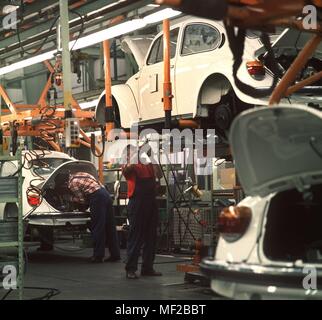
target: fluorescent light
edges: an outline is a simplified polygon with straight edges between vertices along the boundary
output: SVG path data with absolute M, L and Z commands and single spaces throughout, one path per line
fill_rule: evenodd
M 83 102 L 79 104 L 80 108 L 83 109 L 88 109 L 94 107 L 96 107 L 99 101 L 99 99 L 95 99 L 97 100 L 93 100 L 88 102 Z
M 72 50 L 76 50 L 91 46 L 95 44 L 99 43 L 105 40 L 111 39 L 119 36 L 145 27 L 146 23 L 141 19 L 134 19 L 114 26 L 98 32 L 94 34 L 89 35 L 74 41 L 69 44 L 71 49 L 75 43 L 74 49 Z M 76 45 L 75 42 L 76 41 Z
M 76 50 L 81 49 L 100 43 L 105 40 L 111 39 L 143 28 L 149 24 L 159 22 L 165 19 L 171 18 L 181 14 L 181 12 L 168 8 L 147 16 L 142 19 L 135 19 L 128 21 L 122 23 L 111 27 L 93 34 L 83 37 L 77 40 L 71 41 L 69 45 L 70 49 Z M 49 52 L 41 54 L 31 58 L 17 62 L 5 67 L 0 68 L 0 76 L 44 61 L 52 59 L 57 52 L 57 49 Z
M 1 68 L 0 69 L 0 75 L 3 75 L 20 69 L 48 60 L 52 59 L 57 51 L 58 50 L 55 50 L 48 52 L 31 58 L 17 62 L 5 67 Z
M 146 24 L 150 24 L 154 23 L 159 22 L 166 19 L 172 18 L 181 14 L 182 12 L 168 8 L 149 15 L 143 18 L 143 20 Z

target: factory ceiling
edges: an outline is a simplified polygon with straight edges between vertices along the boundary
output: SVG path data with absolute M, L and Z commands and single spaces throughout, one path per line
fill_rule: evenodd
M 59 0 L 3 0 L 0 5 L 0 67 L 16 62 L 30 56 L 52 50 L 57 48 L 57 29 L 59 18 Z M 160 9 L 152 4 L 153 0 L 69 0 L 70 16 L 70 29 L 71 41 L 99 31 L 116 24 L 122 21 L 151 13 Z

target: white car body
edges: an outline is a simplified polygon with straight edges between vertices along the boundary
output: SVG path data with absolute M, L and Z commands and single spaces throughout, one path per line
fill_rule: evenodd
M 73 225 L 85 225 L 89 219 L 89 214 L 84 212 L 63 212 L 53 206 L 43 197 L 40 205 L 35 208 L 29 204 L 26 192 L 31 185 L 39 186 L 37 187 L 44 189 L 45 185 L 49 183 L 58 172 L 68 165 L 76 167 L 80 164 L 86 166 L 95 173 L 96 171 L 94 165 L 86 161 L 78 161 L 64 153 L 52 151 L 34 151 L 31 153 L 23 150 L 22 157 L 28 152 L 26 167 L 30 166 L 30 161 L 37 161 L 37 157 L 35 154 L 39 155 L 39 161 L 48 162 L 52 165 L 48 168 L 44 167 L 39 168 L 35 164 L 30 170 L 25 168 L 22 169 L 23 183 L 22 189 L 23 205 L 23 216 L 28 219 L 28 224 L 34 226 L 44 226 L 61 227 Z M 17 216 L 17 205 L 14 203 L 10 204 L 0 204 L 0 219 L 8 219 Z M 17 170 L 18 162 L 5 162 L 6 167 L 2 167 L 0 172 L 1 176 L 8 176 L 14 174 Z M 34 170 L 39 170 L 37 175 Z M 28 214 L 32 211 L 31 215 Z
M 238 113 L 252 106 L 268 105 L 268 97 L 256 99 L 238 90 L 233 79 L 233 66 L 234 60 L 229 45 L 225 28 L 222 22 L 187 16 L 174 21 L 171 27 L 171 34 L 178 30 L 176 46 L 171 58 L 171 76 L 173 99 L 173 105 L 172 116 L 177 119 L 192 118 L 211 118 L 209 125 L 216 128 L 216 125 L 211 117 L 219 105 L 225 105 L 226 101 L 221 99 L 231 91 L 237 99 L 235 104 L 234 111 L 230 99 L 228 104 L 233 114 L 229 116 L 224 108 L 215 117 L 219 118 L 217 125 L 221 130 L 228 130 L 227 125 L 221 120 L 222 116 L 229 119 L 229 124 Z M 162 55 L 160 59 L 152 60 L 154 49 L 162 35 L 162 31 L 153 39 L 147 36 L 125 37 L 122 44 L 123 50 L 128 53 L 133 53 L 140 70 L 124 84 L 112 86 L 112 93 L 117 109 L 116 113 L 121 126 L 128 129 L 133 126 L 160 123 L 164 120 L 163 97 L 163 84 L 164 76 Z M 246 84 L 259 90 L 269 88 L 274 80 L 271 71 L 266 68 L 266 75 L 256 78 L 250 75 L 245 64 L 250 61 L 256 61 L 261 54 L 265 56 L 266 52 L 260 39 L 256 34 L 250 33 L 246 38 L 243 62 L 238 72 L 239 79 Z M 291 62 L 308 40 L 309 34 L 287 29 L 280 34 L 271 35 L 272 46 L 276 56 L 285 55 L 290 58 L 285 59 Z M 283 103 L 302 103 L 307 105 L 309 102 L 322 104 L 321 89 L 312 96 L 312 86 L 306 88 L 306 92 L 294 95 L 289 99 L 284 99 Z M 98 111 L 105 107 L 105 90 L 101 95 L 97 107 Z M 174 50 L 175 37 L 172 36 L 171 43 Z M 322 51 L 322 44 L 318 49 L 318 56 Z M 194 30 L 192 26 L 201 26 Z M 211 38 L 213 42 L 206 42 Z
M 211 288 L 220 295 L 236 299 L 321 299 L 322 295 L 321 287 L 322 263 L 319 240 L 322 228 L 322 207 L 320 189 L 322 185 L 322 112 L 306 107 L 279 106 L 278 107 L 254 109 L 245 112 L 235 119 L 231 128 L 230 139 L 240 181 L 248 197 L 239 203 L 237 207 L 249 207 L 252 212 L 252 218 L 246 231 L 232 242 L 221 234 L 214 259 L 204 259 L 202 266 L 203 272 L 211 277 Z M 313 271 L 313 287 L 307 285 L 305 279 Z
M 185 17 L 182 21 L 171 26 L 171 33 L 178 29 L 178 36 L 175 54 L 171 60 L 171 75 L 173 94 L 173 108 L 172 115 L 181 118 L 194 118 L 198 116 L 207 117 L 207 110 L 200 106 L 216 105 L 231 87 L 239 99 L 247 104 L 266 105 L 268 99 L 255 99 L 246 95 L 237 89 L 234 83 L 232 72 L 233 58 L 223 23 L 195 17 Z M 154 39 L 146 55 L 142 54 L 144 50 L 151 41 L 151 38 L 139 38 L 135 39 L 125 38 L 123 42 L 124 51 L 133 53 L 140 68 L 138 73 L 133 76 L 124 84 L 112 86 L 112 93 L 119 109 L 121 125 L 126 129 L 138 124 L 157 122 L 164 118 L 163 103 L 163 61 L 149 64 L 150 54 L 162 35 L 162 31 Z M 272 77 L 269 71 L 261 80 L 256 80 L 247 72 L 246 61 L 256 61 L 255 52 L 263 46 L 258 38 L 247 38 L 244 57 L 245 63 L 238 73 L 240 79 L 249 85 L 260 89 L 269 87 L 272 82 Z M 201 50 L 200 52 L 191 54 L 182 52 L 190 50 L 184 45 L 185 29 L 198 24 L 206 30 L 213 30 L 213 47 L 207 50 L 206 40 L 202 40 L 202 35 L 196 35 L 195 40 L 189 32 L 190 43 L 203 43 L 206 49 L 202 50 L 196 46 L 196 50 Z M 105 91 L 98 100 L 104 104 Z

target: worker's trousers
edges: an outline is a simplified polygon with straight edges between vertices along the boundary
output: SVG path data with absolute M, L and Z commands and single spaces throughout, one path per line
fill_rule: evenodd
M 120 251 L 118 237 L 116 227 L 112 200 L 105 188 L 102 188 L 90 195 L 89 200 L 91 216 L 91 230 L 93 238 L 94 244 L 94 252 L 93 256 L 99 258 L 103 258 L 105 255 L 105 246 L 107 246 L 110 252 L 111 257 L 120 257 Z
M 138 268 L 138 261 L 141 249 L 143 246 L 142 263 L 142 270 L 147 271 L 153 270 L 153 266 L 155 255 L 158 220 L 158 212 L 155 194 L 155 183 L 154 179 L 137 179 L 134 195 L 130 199 L 128 207 L 128 214 L 130 226 L 127 248 L 127 257 L 126 270 L 135 272 Z

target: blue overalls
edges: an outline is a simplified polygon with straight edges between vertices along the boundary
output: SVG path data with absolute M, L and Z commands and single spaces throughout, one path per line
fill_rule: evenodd
M 93 193 L 89 195 L 89 203 L 91 215 L 91 230 L 94 242 L 94 257 L 99 258 L 104 258 L 105 254 L 105 246 L 107 246 L 110 252 L 110 256 L 114 258 L 120 258 L 120 251 L 118 237 L 117 233 L 113 208 L 113 203 L 111 198 L 109 194 L 106 189 L 102 187 L 102 188 Z
M 129 272 L 135 272 L 138 268 L 138 260 L 140 255 L 140 251 L 143 245 L 143 252 L 142 259 L 143 261 L 141 270 L 148 272 L 153 270 L 153 266 L 155 255 L 158 220 L 158 212 L 156 200 L 156 187 L 155 178 L 141 178 L 136 175 L 136 183 L 134 192 L 129 201 L 128 208 L 130 226 L 127 249 L 127 261 L 125 269 Z

